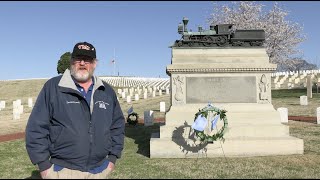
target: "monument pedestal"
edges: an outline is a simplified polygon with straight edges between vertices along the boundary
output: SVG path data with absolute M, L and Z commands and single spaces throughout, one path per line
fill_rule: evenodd
M 269 64 L 269 59 L 264 48 L 172 48 L 172 64 L 167 66 L 167 72 L 171 77 L 171 105 L 170 109 L 166 114 L 166 124 L 160 127 L 160 133 L 154 134 L 150 141 L 150 158 L 189 158 L 228 156 L 263 156 L 272 155 L 303 154 L 304 149 L 303 140 L 289 135 L 289 127 L 281 123 L 279 112 L 274 109 L 271 103 L 271 74 L 276 68 L 276 64 Z M 198 140 L 194 138 L 192 126 L 195 116 L 198 111 L 206 106 L 210 102 L 216 107 L 227 110 L 228 130 L 224 135 L 225 142 L 215 141 L 212 144 L 200 144 Z

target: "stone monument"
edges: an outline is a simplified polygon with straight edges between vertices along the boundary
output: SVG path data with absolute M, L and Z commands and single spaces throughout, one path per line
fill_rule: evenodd
M 255 156 L 281 155 L 294 154 L 303 154 L 304 150 L 303 140 L 293 137 L 289 135 L 289 127 L 281 123 L 280 113 L 276 111 L 271 103 L 271 73 L 276 70 L 277 65 L 269 63 L 269 58 L 264 47 L 259 43 L 251 43 L 244 40 L 234 34 L 228 35 L 223 45 L 219 34 L 219 24 L 213 28 L 215 36 L 206 36 L 206 32 L 199 28 L 200 34 L 207 37 L 193 36 L 182 27 L 178 27 L 183 35 L 182 40 L 176 41 L 172 47 L 172 58 L 171 64 L 167 66 L 167 73 L 170 77 L 171 87 L 171 106 L 165 117 L 166 121 L 164 126 L 160 126 L 160 133 L 154 133 L 150 140 L 150 158 L 189 158 L 210 157 Z M 210 101 L 214 106 L 227 111 L 228 123 L 228 131 L 224 134 L 225 142 L 215 141 L 211 144 L 199 145 L 197 140 L 190 138 L 193 131 L 191 127 L 195 118 L 195 114 L 202 108 L 206 106 Z M 200 41 L 192 41 L 197 38 Z M 183 25 L 186 26 L 185 20 Z M 209 37 L 210 41 L 206 41 Z

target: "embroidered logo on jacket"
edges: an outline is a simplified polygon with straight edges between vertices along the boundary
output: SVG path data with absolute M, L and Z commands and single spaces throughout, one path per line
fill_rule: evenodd
M 66 101 L 67 104 L 80 104 L 80 102 L 76 101 Z
M 99 108 L 104 109 L 106 109 L 106 105 L 110 105 L 108 103 L 101 101 L 96 101 L 95 104 L 99 103 Z

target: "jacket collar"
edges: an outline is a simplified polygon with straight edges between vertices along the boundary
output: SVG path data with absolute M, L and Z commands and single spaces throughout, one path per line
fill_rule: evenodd
M 72 89 L 76 91 L 78 91 L 78 90 L 73 80 L 72 79 L 70 72 L 70 70 L 68 69 L 66 69 L 59 82 L 58 86 Z M 93 90 L 94 91 L 100 87 L 101 86 L 105 87 L 101 79 L 96 76 L 92 76 L 94 77 L 94 83 L 95 81 L 94 85 Z

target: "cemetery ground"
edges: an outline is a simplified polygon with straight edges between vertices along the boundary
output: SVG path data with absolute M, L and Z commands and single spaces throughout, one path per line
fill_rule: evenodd
M 135 126 L 130 126 L 126 123 L 125 142 L 122 158 L 117 161 L 116 168 L 110 177 L 115 179 L 122 178 L 137 178 L 142 179 L 149 178 L 153 179 L 158 178 L 162 179 L 167 178 L 190 178 L 194 179 L 205 178 L 300 178 L 320 178 L 320 125 L 315 124 L 315 122 L 307 122 L 293 121 L 289 120 L 287 124 L 290 128 L 290 135 L 304 140 L 304 155 L 290 155 L 255 157 L 232 157 L 179 159 L 149 159 L 149 153 L 150 137 L 152 132 L 157 132 L 162 122 L 156 122 L 153 126 L 145 127 L 141 121 Z M 31 81 L 22 81 L 0 82 L 0 100 L 6 100 L 6 108 L 0 111 L 0 135 L 19 132 L 23 132 L 31 110 L 26 104 L 28 98 L 32 97 L 34 102 L 43 84 L 47 80 L 33 80 Z M 24 138 L 0 143 L 0 178 L 29 178 L 36 179 L 40 178 L 37 168 L 31 164 L 26 151 Z M 316 109 L 319 105 L 320 95 L 315 93 L 309 101 L 307 106 L 301 106 L 299 98 L 302 95 L 306 95 L 306 90 L 272 90 L 272 103 L 275 109 L 282 107 L 288 108 L 289 116 L 316 116 Z M 165 114 L 159 111 L 159 105 L 160 101 L 165 101 L 167 111 L 170 106 L 170 95 L 163 95 L 137 101 L 132 101 L 134 111 L 138 113 L 141 119 L 143 119 L 143 111 L 148 110 L 153 110 L 155 119 L 159 118 L 163 119 Z M 12 120 L 12 100 L 21 99 L 24 106 L 24 112 L 19 120 Z M 119 97 L 119 101 L 125 117 L 127 117 L 127 109 L 132 106 L 126 103 L 125 99 Z

